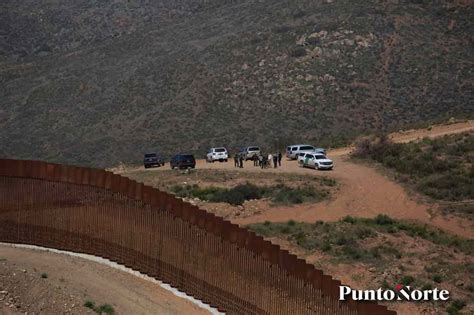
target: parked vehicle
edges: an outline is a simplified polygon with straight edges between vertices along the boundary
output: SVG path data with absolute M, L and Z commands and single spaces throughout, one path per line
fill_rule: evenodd
M 225 147 L 219 147 L 217 148 L 212 148 L 207 152 L 206 157 L 207 162 L 212 162 L 216 161 L 223 162 L 227 162 L 228 160 L 228 153 Z
M 245 160 L 249 160 L 253 158 L 254 155 L 260 155 L 260 147 L 256 146 L 249 146 L 244 148 L 238 153 L 241 154 L 244 158 Z
M 180 169 L 191 168 L 195 168 L 196 164 L 196 163 L 195 159 L 193 155 L 185 154 L 180 154 L 173 156 L 173 157 L 170 162 L 170 166 L 172 170 L 176 168 Z
M 157 154 L 155 153 L 146 153 L 144 156 L 144 166 L 145 168 L 156 167 L 164 166 L 165 163 L 163 158 Z
M 298 163 L 301 164 L 303 163 L 304 159 L 304 158 L 307 153 L 301 152 L 302 153 L 297 153 L 296 155 L 297 159 L 296 157 Z
M 287 147 L 286 150 L 286 157 L 292 160 L 297 159 L 297 154 L 300 153 L 318 153 L 326 154 L 326 150 L 322 148 L 318 148 L 311 145 L 303 144 L 298 144 L 296 145 L 292 145 Z
M 302 166 L 305 167 L 310 167 L 316 169 L 325 169 L 332 170 L 334 166 L 333 161 L 329 159 L 324 155 L 320 153 L 307 153 L 304 155 L 304 159 L 302 159 Z

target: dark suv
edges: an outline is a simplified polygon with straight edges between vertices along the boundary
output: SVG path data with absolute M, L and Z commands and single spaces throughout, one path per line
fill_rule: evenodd
M 155 153 L 149 153 L 144 155 L 144 167 L 147 168 L 157 166 L 155 167 L 164 166 L 165 162 L 164 161 L 160 156 Z
M 173 156 L 173 157 L 170 162 L 170 165 L 171 169 L 178 168 L 178 169 L 191 168 L 195 168 L 196 164 L 196 163 L 195 159 L 193 155 L 181 154 L 180 154 Z

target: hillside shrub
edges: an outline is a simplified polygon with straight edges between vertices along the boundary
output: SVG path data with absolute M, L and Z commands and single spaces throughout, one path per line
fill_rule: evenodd
M 320 190 L 310 186 L 306 187 L 289 187 L 282 184 L 278 184 L 274 186 L 267 186 L 261 187 L 248 183 L 244 183 L 231 188 L 212 187 L 200 188 L 198 185 L 174 186 L 171 189 L 177 196 L 189 198 L 198 198 L 202 200 L 213 202 L 223 202 L 235 205 L 242 205 L 245 201 L 255 199 L 269 198 L 274 204 L 287 204 L 289 205 L 312 201 L 319 201 L 329 196 L 329 192 L 325 190 Z
M 411 183 L 420 192 L 437 200 L 458 201 L 474 199 L 474 168 L 471 157 L 467 152 L 474 152 L 474 135 L 469 133 L 435 139 L 424 139 L 423 141 L 404 144 L 397 144 L 390 141 L 386 135 L 363 139 L 357 142 L 355 149 L 352 155 L 353 158 L 369 159 L 380 163 L 387 168 L 393 169 L 396 173 L 396 178 L 404 182 Z
M 290 56 L 293 57 L 297 58 L 305 56 L 307 53 L 305 48 L 301 47 L 299 47 L 292 49 L 290 52 Z

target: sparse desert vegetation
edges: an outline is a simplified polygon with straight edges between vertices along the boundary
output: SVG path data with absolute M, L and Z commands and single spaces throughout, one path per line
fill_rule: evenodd
M 249 195 L 247 199 L 258 199 L 266 197 L 275 197 L 275 202 L 284 202 L 285 195 L 289 196 L 293 193 L 311 198 L 314 197 L 313 201 L 320 197 L 325 197 L 329 193 L 324 191 L 337 189 L 338 184 L 336 180 L 332 178 L 289 173 L 258 172 L 243 172 L 230 170 L 208 169 L 198 169 L 190 172 L 166 170 L 155 172 L 149 172 L 141 170 L 132 171 L 123 173 L 126 176 L 136 180 L 156 187 L 163 190 L 175 193 L 181 197 L 194 197 L 210 201 L 215 198 L 221 198 L 214 196 L 219 193 L 239 190 L 245 195 Z M 308 188 L 314 188 L 315 193 L 310 192 Z
M 384 215 L 380 215 L 370 219 L 347 217 L 337 222 L 326 222 L 304 223 L 291 220 L 283 223 L 275 223 L 267 222 L 249 225 L 250 229 L 313 262 L 325 270 L 329 270 L 338 277 L 351 279 L 353 287 L 376 288 L 380 287 L 391 288 L 398 283 L 418 288 L 447 288 L 452 292 L 453 300 L 448 303 L 428 305 L 425 307 L 433 307 L 451 312 L 462 310 L 473 310 L 474 305 L 465 301 L 473 301 L 472 285 L 468 280 L 474 271 L 474 240 L 457 237 L 426 225 L 394 219 Z
M 234 171 L 236 170 L 198 169 L 191 172 L 166 170 L 148 172 L 141 170 L 132 171 L 124 173 L 128 177 L 174 194 L 207 210 L 228 218 L 239 216 L 249 216 L 261 211 L 261 207 L 286 206 L 290 206 L 305 203 L 315 203 L 330 199 L 332 195 L 337 193 L 338 185 L 336 180 L 328 177 L 286 173 Z M 242 212 L 242 206 L 246 208 Z
M 121 314 L 161 314 L 165 315 L 186 314 L 209 314 L 208 312 L 175 295 L 155 284 L 111 267 L 81 258 L 45 251 L 14 247 L 8 245 L 0 244 L 1 257 L 0 262 L 0 314 L 70 314 L 81 315 L 100 314 L 104 315 Z M 46 270 L 49 276 L 46 280 L 41 277 Z
M 245 184 L 240 184 L 231 188 L 224 188 L 214 187 L 200 188 L 196 185 L 178 186 L 180 185 L 173 186 L 171 190 L 179 197 L 196 198 L 207 201 L 214 202 L 223 202 L 235 205 L 241 205 L 246 201 L 250 200 L 266 198 L 270 199 L 272 203 L 279 204 L 300 204 L 306 202 L 317 202 L 327 198 L 330 192 L 326 190 L 319 190 L 314 187 L 299 187 L 293 188 L 280 184 L 273 186 L 258 186 L 248 183 Z
M 393 143 L 386 136 L 366 138 L 358 142 L 352 156 L 355 158 L 375 161 L 393 171 L 394 178 L 415 188 L 419 192 L 437 201 L 442 202 L 443 213 L 460 215 L 472 219 L 474 212 L 474 133 L 470 132 L 433 139 L 426 138 L 421 141 L 406 143 Z
M 122 172 L 122 174 L 133 179 L 166 191 L 171 191 L 171 188 L 176 185 L 192 185 L 196 184 L 203 187 L 207 187 L 214 185 L 218 187 L 229 188 L 241 184 L 251 183 L 258 186 L 272 186 L 282 184 L 292 187 L 305 185 L 312 186 L 318 186 L 322 188 L 337 188 L 338 183 L 335 179 L 321 176 L 314 176 L 306 174 L 298 174 L 287 172 L 282 173 L 264 172 L 247 172 L 247 167 L 251 170 L 256 168 L 247 164 L 243 171 L 236 171 L 232 169 L 197 169 L 190 172 L 183 171 L 161 170 L 157 172 L 151 172 L 141 169 Z
M 107 304 L 103 304 L 99 306 L 96 306 L 95 302 L 90 300 L 87 300 L 84 304 L 85 307 L 90 309 L 97 313 L 97 314 L 101 314 L 112 315 L 116 314 L 114 309 L 111 305 Z
M 386 1 L 364 0 L 312 1 L 303 0 L 225 1 L 105 1 L 70 0 L 59 3 L 5 1 L 0 4 L 0 25 L 8 31 L 0 48 L 2 87 L 0 91 L 0 153 L 5 156 L 41 159 L 56 162 L 104 167 L 125 163 L 140 163 L 144 152 L 159 151 L 167 156 L 184 150 L 200 156 L 211 146 L 226 146 L 231 149 L 253 143 L 272 149 L 281 148 L 290 143 L 310 142 L 318 146 L 334 147 L 346 144 L 358 135 L 401 128 L 419 122 L 424 124 L 452 117 L 472 118 L 471 41 L 473 7 L 460 1 Z

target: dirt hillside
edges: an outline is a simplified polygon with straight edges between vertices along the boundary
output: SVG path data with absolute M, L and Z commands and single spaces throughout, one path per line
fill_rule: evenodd
M 360 217 L 373 217 L 379 214 L 386 214 L 395 218 L 416 220 L 434 225 L 447 231 L 465 237 L 474 237 L 474 229 L 469 222 L 458 219 L 450 219 L 440 216 L 434 215 L 437 205 L 424 203 L 415 193 L 409 193 L 400 185 L 371 167 L 351 162 L 347 156 L 352 148 L 348 147 L 328 151 L 328 156 L 334 160 L 335 166 L 334 171 L 316 171 L 312 169 L 302 168 L 294 161 L 288 161 L 284 160 L 280 168 L 263 170 L 257 167 L 253 167 L 251 161 L 246 162 L 243 169 L 234 168 L 233 162 L 223 163 L 208 163 L 204 160 L 197 160 L 197 169 L 229 169 L 245 172 L 273 172 L 305 174 L 312 174 L 336 179 L 340 184 L 339 191 L 336 192 L 331 200 L 321 203 L 287 207 L 281 206 L 268 208 L 257 215 L 234 220 L 235 223 L 246 224 L 267 221 L 286 221 L 291 219 L 299 221 L 313 222 L 317 220 L 334 221 L 348 215 Z M 474 130 L 474 121 L 467 121 L 458 123 L 434 126 L 426 129 L 402 131 L 389 135 L 396 142 L 405 142 L 412 141 L 426 137 L 435 137 Z M 126 175 L 140 170 L 144 167 L 132 167 L 114 171 Z M 149 169 L 148 172 L 159 172 L 170 167 Z
M 53 313 L 95 314 L 83 305 L 88 300 L 95 302 L 97 306 L 104 304 L 110 304 L 118 314 L 203 314 L 207 312 L 187 301 L 177 297 L 157 285 L 128 274 L 97 263 L 64 255 L 0 246 L 0 314 Z M 328 155 L 335 161 L 335 169 L 329 173 L 300 168 L 294 161 L 283 161 L 282 168 L 262 170 L 251 166 L 251 162 L 246 163 L 244 169 L 235 169 L 232 162 L 226 163 L 208 163 L 198 159 L 197 169 L 230 169 L 242 172 L 267 172 L 311 174 L 333 178 L 340 183 L 338 191 L 334 194 L 332 199 L 321 203 L 287 207 L 282 206 L 270 207 L 253 216 L 237 219 L 233 222 L 244 224 L 265 221 L 285 221 L 290 219 L 312 222 L 319 220 L 332 221 L 348 215 L 363 217 L 372 217 L 380 213 L 403 219 L 413 219 L 432 224 L 453 233 L 468 237 L 474 237 L 473 228 L 465 222 L 430 215 L 433 205 L 424 204 L 415 196 L 408 194 L 405 189 L 371 167 L 353 163 L 346 157 L 351 148 L 345 148 L 330 151 Z M 435 137 L 453 133 L 474 130 L 474 122 L 467 122 L 433 127 L 429 129 L 404 131 L 392 134 L 391 138 L 397 142 L 404 142 L 426 137 Z M 126 175 L 143 169 L 135 167 L 126 167 L 115 172 Z M 147 170 L 159 176 L 163 168 Z
M 188 301 L 178 297 L 156 284 L 127 273 L 92 261 L 63 254 L 0 245 L 0 314 L 96 314 L 92 310 L 84 306 L 86 301 L 92 301 L 97 306 L 108 304 L 112 306 L 116 314 L 209 314 L 206 310 L 202 309 Z

